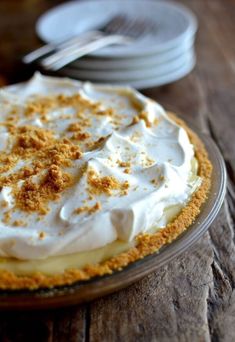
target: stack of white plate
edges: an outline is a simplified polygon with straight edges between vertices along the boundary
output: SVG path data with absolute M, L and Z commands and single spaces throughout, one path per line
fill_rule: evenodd
M 106 22 L 116 15 L 124 14 L 133 19 L 140 18 L 151 24 L 156 28 L 154 32 L 142 36 L 130 44 L 106 47 L 78 60 L 63 68 L 60 73 L 67 76 L 83 80 L 102 83 L 111 83 L 119 85 L 129 85 L 140 89 L 167 84 L 175 81 L 187 75 L 195 65 L 195 56 L 194 45 L 197 23 L 195 16 L 187 8 L 174 2 L 165 1 L 139 0 L 89 0 L 87 1 L 73 1 L 59 6 L 49 11 L 42 16 L 37 23 L 36 30 L 41 39 L 50 43 L 62 40 L 68 37 L 101 27 Z

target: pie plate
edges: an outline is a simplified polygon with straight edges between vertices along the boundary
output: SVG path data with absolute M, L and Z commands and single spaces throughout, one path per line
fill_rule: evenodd
M 93 278 L 87 281 L 81 281 L 68 286 L 58 287 L 47 289 L 34 290 L 0 291 L 0 310 L 18 309 L 25 310 L 53 308 L 58 307 L 75 305 L 84 302 L 90 301 L 94 299 L 119 290 L 137 281 L 165 264 L 182 253 L 196 242 L 208 229 L 218 214 L 223 202 L 226 191 L 226 171 L 223 159 L 216 145 L 210 137 L 195 130 L 198 135 L 206 147 L 209 157 L 213 165 L 212 184 L 210 192 L 207 200 L 202 207 L 199 215 L 193 224 L 171 244 L 165 246 L 155 253 L 133 263 L 119 271 L 115 271 L 113 274 L 100 277 Z

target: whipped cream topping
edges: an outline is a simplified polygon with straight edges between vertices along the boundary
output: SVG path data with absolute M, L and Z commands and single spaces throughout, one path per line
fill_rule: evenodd
M 51 256 L 62 255 L 92 250 L 102 247 L 116 240 L 131 241 L 140 233 L 152 231 L 153 227 L 164 229 L 170 219 L 169 207 L 176 213 L 187 204 L 192 194 L 200 186 L 201 180 L 193 171 L 194 149 L 184 129 L 171 120 L 161 106 L 132 89 L 107 86 L 99 86 L 67 79 L 46 77 L 37 73 L 28 83 L 7 87 L 0 91 L 1 112 L 0 125 L 0 153 L 11 153 L 14 142 L 11 136 L 10 125 L 5 124 L 6 118 L 17 113 L 17 127 L 34 127 L 52 132 L 54 139 L 68 138 L 73 141 L 77 123 L 85 120 L 85 134 L 79 135 L 76 144 L 80 146 L 81 155 L 63 168 L 74 180 L 61 193 L 57 200 L 48 201 L 48 211 L 43 214 L 33 211 L 26 211 L 16 205 L 15 187 L 22 190 L 27 179 L 19 179 L 15 185 L 7 184 L 2 186 L 0 194 L 0 256 L 29 260 L 47 258 Z M 83 108 L 79 111 L 71 104 L 49 108 L 42 119 L 41 112 L 32 116 L 25 115 L 26 104 L 40 97 L 53 97 L 61 94 L 66 97 L 77 94 L 99 110 L 94 114 Z M 5 170 L 0 177 L 9 177 L 20 169 L 33 163 L 33 156 L 28 155 L 16 161 L 9 170 Z M 29 175 L 29 179 L 37 185 L 49 170 L 45 169 L 35 175 Z M 0 167 L 4 164 L 2 157 Z

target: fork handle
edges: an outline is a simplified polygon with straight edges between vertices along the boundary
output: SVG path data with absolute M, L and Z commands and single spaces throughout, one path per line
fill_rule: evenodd
M 35 61 L 39 58 L 49 53 L 54 51 L 55 49 L 55 45 L 51 44 L 47 44 L 29 53 L 22 58 L 22 60 L 25 64 L 29 64 Z
M 87 54 L 109 45 L 120 43 L 129 43 L 133 40 L 129 37 L 118 35 L 109 35 L 107 36 L 99 37 L 94 39 L 87 43 L 81 46 L 76 46 L 76 44 L 73 44 L 64 49 L 57 52 L 50 56 L 43 59 L 40 64 L 46 69 L 56 71 L 60 69 L 66 65 L 83 56 Z
M 79 45 L 81 45 L 85 43 L 93 37 L 98 37 L 100 33 L 99 31 L 90 31 L 82 33 L 80 35 L 71 37 L 69 39 L 65 39 L 62 41 L 56 43 L 52 43 L 46 44 L 39 48 L 29 53 L 22 58 L 22 60 L 25 64 L 29 64 L 50 53 L 55 52 L 53 51 L 64 49 L 75 43 Z

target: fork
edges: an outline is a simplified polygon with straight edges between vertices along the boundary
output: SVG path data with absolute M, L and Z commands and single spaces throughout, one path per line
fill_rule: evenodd
M 28 63 L 35 60 L 51 51 L 58 50 L 47 57 L 41 60 L 40 63 L 44 68 L 55 71 L 75 60 L 93 51 L 112 44 L 129 44 L 137 38 L 147 33 L 152 32 L 155 28 L 144 20 L 136 18 L 132 19 L 128 18 L 126 15 L 120 14 L 115 16 L 97 31 L 93 31 L 87 32 L 56 45 L 48 44 L 24 57 L 24 62 Z
M 82 33 L 77 36 L 71 36 L 61 41 L 52 43 L 46 44 L 39 48 L 29 53 L 22 58 L 22 59 L 25 64 L 29 64 L 48 54 L 53 52 L 56 50 L 60 50 L 65 48 L 71 45 L 76 43 L 80 45 L 81 45 L 87 42 L 87 39 L 94 37 L 98 33 L 104 32 L 112 34 L 114 29 L 117 28 L 118 30 L 117 23 L 120 27 L 120 22 L 124 20 L 124 16 L 120 15 L 117 15 L 113 17 L 107 22 L 97 30 L 94 30 Z
M 64 66 L 81 57 L 96 50 L 109 45 L 116 44 L 127 44 L 131 43 L 135 39 L 141 36 L 154 28 L 150 25 L 147 25 L 147 22 L 142 19 L 137 18 L 131 19 L 125 15 L 121 14 L 112 18 L 103 28 L 98 31 L 95 31 L 93 36 L 91 35 L 88 39 L 88 41 L 81 45 L 77 45 L 76 42 L 71 44 L 65 48 L 55 53 L 50 56 L 43 59 L 40 63 L 42 67 L 49 70 L 56 71 L 60 69 Z

